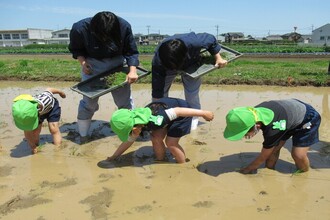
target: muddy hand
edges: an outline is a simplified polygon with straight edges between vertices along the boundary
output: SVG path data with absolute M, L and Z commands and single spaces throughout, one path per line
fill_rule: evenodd
M 212 121 L 214 117 L 214 113 L 210 111 L 205 111 L 205 113 L 203 117 L 206 121 Z

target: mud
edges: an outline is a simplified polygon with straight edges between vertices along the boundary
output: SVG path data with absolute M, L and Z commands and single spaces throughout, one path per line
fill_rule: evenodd
M 112 112 L 116 110 L 112 97 L 108 94 L 100 97 L 100 110 L 95 114 L 92 124 L 92 142 L 79 146 L 76 119 L 76 112 L 81 96 L 69 89 L 72 83 L 0 82 L 0 219 L 161 219 L 315 219 L 329 219 L 330 193 L 329 189 L 330 177 L 330 109 L 329 98 L 330 88 L 299 87 L 251 86 L 203 86 L 200 94 L 203 108 L 214 111 L 215 119 L 211 122 L 201 120 L 197 130 L 181 139 L 181 143 L 190 161 L 184 164 L 177 164 L 173 161 L 158 163 L 154 162 L 151 142 L 147 139 L 138 141 L 116 162 L 111 163 L 104 160 L 113 153 L 120 143 L 119 138 L 110 130 L 108 122 Z M 231 108 L 239 106 L 255 105 L 267 99 L 297 98 L 312 104 L 322 114 L 322 123 L 320 129 L 320 142 L 312 146 L 308 154 L 312 169 L 306 173 L 295 173 L 295 167 L 290 154 L 291 142 L 287 143 L 281 153 L 276 170 L 261 168 L 253 175 L 242 175 L 236 171 L 252 161 L 260 152 L 262 140 L 261 133 L 250 140 L 231 142 L 225 140 L 222 135 L 225 125 L 225 115 Z M 42 128 L 41 142 L 43 146 L 38 154 L 32 155 L 21 131 L 14 126 L 11 114 L 11 103 L 14 97 L 22 93 L 35 94 L 49 86 L 60 88 L 66 92 L 67 99 L 58 98 L 62 107 L 62 115 L 60 126 L 63 138 L 63 145 L 58 148 L 54 147 L 47 126 Z M 151 98 L 150 85 L 133 85 L 133 97 L 137 108 L 148 104 Z M 170 96 L 183 98 L 182 86 L 174 84 Z

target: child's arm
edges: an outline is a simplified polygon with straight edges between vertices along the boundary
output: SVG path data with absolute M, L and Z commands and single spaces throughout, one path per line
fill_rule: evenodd
M 213 112 L 205 110 L 196 109 L 190 108 L 189 108 L 178 107 L 174 108 L 174 111 L 178 118 L 179 117 L 195 117 L 193 116 L 203 117 L 206 121 L 210 121 L 213 120 L 214 116 Z
M 58 89 L 54 88 L 48 88 L 45 90 L 52 92 L 54 94 L 58 94 L 63 98 L 67 97 L 66 96 L 66 94 L 62 91 Z
M 114 152 L 112 156 L 108 157 L 107 160 L 110 161 L 114 160 L 123 154 L 134 142 L 135 141 L 130 142 L 132 141 L 125 141 L 127 142 L 122 142 L 115 152 Z
M 264 148 L 262 148 L 261 152 L 254 161 L 253 161 L 246 167 L 241 169 L 240 172 L 240 173 L 244 174 L 248 174 L 252 173 L 260 167 L 271 155 L 273 151 L 274 146 L 273 148 L 268 149 Z

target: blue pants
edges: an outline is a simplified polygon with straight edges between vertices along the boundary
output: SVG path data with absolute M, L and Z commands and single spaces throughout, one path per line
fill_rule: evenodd
M 182 82 L 183 82 L 185 98 L 191 108 L 200 109 L 201 109 L 201 106 L 199 96 L 199 92 L 202 81 L 201 78 L 196 78 L 194 79 L 190 77 L 185 75 L 181 75 Z M 176 76 L 175 72 L 173 71 L 167 71 L 165 80 L 164 93 L 164 97 L 168 97 L 169 91 L 170 88 Z
M 92 74 L 85 74 L 81 69 L 82 82 L 96 75 L 104 72 L 119 66 L 123 65 L 124 59 L 122 56 L 116 56 L 118 57 L 108 58 L 100 60 L 92 58 L 87 58 L 86 60 L 91 66 L 92 70 Z M 122 108 L 133 109 L 133 101 L 131 95 L 131 87 L 128 83 L 125 86 L 117 89 L 111 92 L 115 103 L 118 108 Z M 98 98 L 91 99 L 83 95 L 83 99 L 80 102 L 78 109 L 78 114 L 77 118 L 80 120 L 85 120 L 92 119 L 93 115 L 99 108 L 98 102 Z
M 306 113 L 302 123 L 295 129 L 287 133 L 282 139 L 282 140 L 286 140 L 290 138 L 292 136 L 293 147 L 299 146 L 300 147 L 308 147 L 315 143 L 319 142 L 319 128 L 321 121 L 321 117 L 319 113 L 310 105 L 302 102 L 306 107 Z M 306 123 L 310 123 L 309 127 L 307 128 L 303 127 Z

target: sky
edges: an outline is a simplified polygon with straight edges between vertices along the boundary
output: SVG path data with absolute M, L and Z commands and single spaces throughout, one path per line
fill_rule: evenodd
M 324 0 L 248 0 L 168 0 L 91 0 L 87 1 L 83 0 L 14 0 L 8 1 L 4 0 L 0 0 L 0 30 L 11 30 L 33 28 L 48 29 L 52 30 L 71 29 L 72 24 L 84 18 L 92 16 L 101 11 L 110 11 L 130 22 L 134 34 L 166 34 L 170 35 L 178 33 L 186 33 L 192 31 L 198 33 L 207 32 L 215 35 L 230 32 L 242 32 L 245 36 L 250 35 L 254 37 L 262 37 L 277 34 L 283 34 L 293 32 L 296 26 L 296 32 L 303 34 L 311 34 L 313 30 L 330 22 L 330 0 Z

